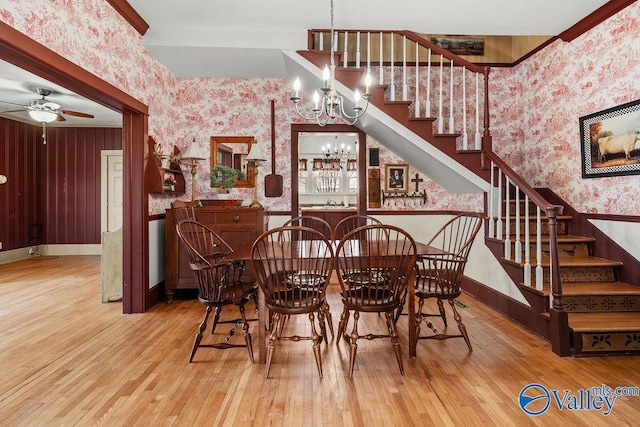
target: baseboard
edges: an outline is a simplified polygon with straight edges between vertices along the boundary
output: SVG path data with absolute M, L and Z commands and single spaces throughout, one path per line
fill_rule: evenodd
M 483 284 L 465 276 L 463 280 L 462 287 L 464 291 L 486 305 L 492 308 L 511 320 L 519 324 L 539 336 L 547 340 L 550 339 L 549 317 L 541 313 L 536 312 L 529 307 Z
M 27 247 L 4 251 L 0 251 L 0 264 L 19 261 L 38 255 L 59 256 L 84 255 L 96 255 L 100 256 L 102 252 L 102 248 L 100 244 L 60 244 L 58 245 L 42 245 Z

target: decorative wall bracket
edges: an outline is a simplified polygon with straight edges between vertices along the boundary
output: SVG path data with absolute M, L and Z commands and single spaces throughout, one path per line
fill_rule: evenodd
M 386 204 L 388 200 L 395 199 L 420 199 L 422 204 L 426 204 L 427 200 L 427 195 L 426 190 L 422 190 L 422 192 L 416 191 L 409 193 L 387 193 L 383 190 L 381 190 L 382 200 L 383 204 Z

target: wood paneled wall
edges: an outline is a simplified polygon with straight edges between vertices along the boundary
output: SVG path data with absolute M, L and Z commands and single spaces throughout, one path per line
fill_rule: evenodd
M 0 240 L 3 244 L 3 251 L 40 244 L 100 244 L 100 151 L 122 149 L 122 130 L 118 128 L 48 128 L 46 132 L 47 140 L 46 146 L 42 140 L 42 127 L 0 118 L 0 173 L 7 176 L 8 182 L 0 187 Z M 29 238 L 30 230 L 32 236 L 41 232 L 41 237 L 37 239 Z

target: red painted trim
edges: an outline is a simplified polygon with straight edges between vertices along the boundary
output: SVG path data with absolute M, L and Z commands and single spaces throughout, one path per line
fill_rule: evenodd
M 149 25 L 137 12 L 126 0 L 107 0 L 108 3 L 141 35 L 144 36 L 149 27 Z
M 144 144 L 148 130 L 148 107 L 129 95 L 25 35 L 5 23 L 0 22 L 0 58 L 85 97 L 121 112 L 123 116 L 124 191 L 123 252 L 123 313 L 145 312 L 149 278 L 148 265 L 148 198 L 143 189 L 144 175 Z
M 633 3 L 637 0 L 617 0 L 615 1 L 609 1 L 592 13 L 568 29 L 558 35 L 559 38 L 566 42 L 570 42 L 601 23 Z
M 160 214 L 156 214 L 148 216 L 149 222 L 157 220 L 161 220 L 166 218 L 166 214 L 164 213 Z

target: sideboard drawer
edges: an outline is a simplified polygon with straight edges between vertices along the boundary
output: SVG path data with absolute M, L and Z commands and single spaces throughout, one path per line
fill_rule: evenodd
M 215 223 L 218 224 L 255 224 L 257 219 L 257 211 L 251 211 L 243 212 L 240 210 L 236 210 L 231 212 L 216 212 Z

